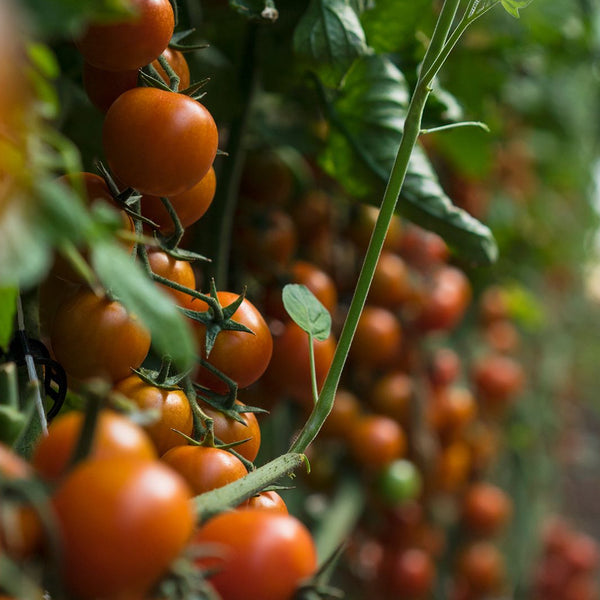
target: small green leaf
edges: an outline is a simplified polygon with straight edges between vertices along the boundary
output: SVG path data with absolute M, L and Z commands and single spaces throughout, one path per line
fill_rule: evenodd
M 310 334 L 316 339 L 320 341 L 327 339 L 330 333 L 331 325 L 331 317 L 328 311 L 306 286 L 298 284 L 288 284 L 284 286 L 282 293 L 282 298 L 285 309 L 294 321 L 305 331 Z
M 127 309 L 140 318 L 150 331 L 153 345 L 160 353 L 170 355 L 179 370 L 186 370 L 191 368 L 196 352 L 195 344 L 191 328 L 168 295 L 157 287 L 131 258 L 124 249 L 114 242 L 100 238 L 91 244 L 91 262 L 96 273 L 102 283 Z
M 519 10 L 528 6 L 533 0 L 501 0 L 501 4 L 507 12 L 516 18 L 520 18 Z
M 0 290 L 0 348 L 6 349 L 12 336 L 14 324 L 14 317 L 16 313 L 16 301 L 18 294 L 18 288 L 14 287 L 2 287 Z
M 297 55 L 307 60 L 310 66 L 328 86 L 336 87 L 340 82 L 356 59 L 370 52 L 366 44 L 364 32 L 356 13 L 345 0 L 312 0 L 307 10 L 299 22 L 294 35 L 294 49 Z

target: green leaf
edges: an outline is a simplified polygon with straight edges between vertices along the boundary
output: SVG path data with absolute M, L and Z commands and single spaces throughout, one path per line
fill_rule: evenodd
M 431 10 L 431 0 L 377 0 L 372 7 L 361 14 L 361 20 L 369 45 L 378 53 L 397 52 L 414 43 L 415 37 L 419 24 L 427 12 Z
M 274 0 L 229 0 L 229 6 L 239 13 L 249 18 L 258 19 L 269 21 L 275 21 L 278 17 L 278 12 L 273 1 Z
M 362 27 L 355 11 L 345 0 L 312 0 L 306 12 L 302 17 L 294 33 L 294 49 L 297 55 L 307 60 L 309 65 L 328 86 L 337 87 L 355 60 L 369 52 Z
M 349 72 L 339 93 L 331 100 L 327 99 L 329 116 L 333 127 L 326 147 L 320 158 L 323 168 L 342 183 L 348 192 L 369 202 L 380 198 L 395 160 L 402 134 L 409 97 L 407 85 L 401 72 L 386 57 L 372 56 L 358 60 Z M 441 235 L 451 247 L 471 262 L 487 264 L 496 260 L 497 248 L 490 230 L 464 211 L 454 206 L 442 188 L 425 154 L 417 148 L 412 155 L 397 211 L 416 223 Z
M 519 10 L 528 6 L 533 0 L 501 0 L 501 4 L 507 12 L 516 18 L 520 18 Z
M 91 263 L 102 284 L 130 311 L 139 317 L 150 331 L 154 348 L 162 354 L 168 354 L 180 371 L 191 368 L 196 352 L 195 343 L 191 328 L 168 295 L 157 287 L 146 275 L 123 248 L 114 242 L 100 238 L 91 244 Z
M 16 312 L 16 301 L 18 294 L 18 288 L 14 287 L 2 287 L 0 290 L 0 348 L 5 349 L 7 348 L 13 333 L 14 319 Z
M 310 334 L 316 339 L 322 341 L 329 337 L 331 326 L 331 317 L 328 311 L 306 286 L 298 284 L 288 284 L 284 286 L 282 293 L 282 298 L 285 309 L 294 321 L 305 331 Z

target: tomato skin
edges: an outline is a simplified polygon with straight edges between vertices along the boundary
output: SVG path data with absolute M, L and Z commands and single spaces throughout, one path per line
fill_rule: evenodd
M 267 491 L 251 497 L 237 508 L 242 509 L 264 510 L 281 514 L 289 514 L 284 499 L 275 491 Z
M 234 447 L 236 451 L 249 461 L 254 461 L 259 452 L 261 441 L 261 431 L 255 414 L 251 412 L 239 413 L 244 420 L 245 424 L 230 418 L 218 410 L 203 402 L 199 401 L 200 406 L 205 414 L 213 419 L 214 435 L 223 443 L 228 444 L 250 438 L 245 442 Z
M 147 461 L 115 457 L 99 460 L 86 460 L 67 476 L 53 495 L 52 502 L 56 515 L 64 553 L 62 562 L 63 580 L 70 593 L 82 599 L 140 597 L 152 587 L 188 542 L 194 526 L 194 518 L 189 489 L 179 475 L 158 461 Z
M 405 598 L 409 600 L 423 599 L 429 596 L 435 579 L 435 568 L 431 557 L 424 551 L 418 548 L 409 548 L 385 553 L 380 569 L 379 574 L 383 581 L 385 598 Z
M 407 266 L 403 259 L 398 255 L 389 251 L 383 251 L 380 256 L 375 269 L 368 297 L 368 302 L 380 306 L 392 309 L 396 309 L 400 307 L 405 300 L 409 297 L 411 285 L 409 271 Z
M 202 324 L 194 321 L 195 330 L 198 341 L 200 355 L 216 368 L 235 381 L 240 388 L 244 388 L 255 382 L 265 371 L 271 359 L 273 348 L 273 340 L 267 324 L 259 311 L 248 299 L 245 298 L 233 315 L 232 319 L 248 327 L 253 333 L 225 330 L 220 332 L 208 357 L 206 356 L 205 343 L 206 327 Z M 195 375 L 196 382 L 217 391 L 226 391 L 227 387 L 222 381 L 200 365 Z M 227 291 L 220 291 L 217 295 L 223 308 L 235 301 L 238 295 Z M 191 304 L 192 309 L 200 311 L 206 310 L 208 306 L 201 300 L 194 300 Z
M 281 332 L 273 338 L 273 356 L 265 377 L 267 385 L 275 391 L 284 393 L 289 395 L 297 401 L 308 406 L 313 406 L 310 371 L 308 334 L 293 322 L 282 324 Z M 332 362 L 336 344 L 334 338 L 330 335 L 325 341 L 313 340 L 317 386 L 318 390 L 322 387 Z
M 524 388 L 525 376 L 522 366 L 513 358 L 497 354 L 490 354 L 479 359 L 473 367 L 472 376 L 477 390 L 487 408 L 496 409 L 501 409 L 511 402 L 518 393 Z
M 379 415 L 365 415 L 357 421 L 351 432 L 349 440 L 351 453 L 357 462 L 370 470 L 378 470 L 386 466 L 394 460 L 403 456 L 406 450 L 406 437 L 401 427 L 392 419 Z
M 459 557 L 458 566 L 458 572 L 463 579 L 467 582 L 470 588 L 482 595 L 486 595 L 498 590 L 503 582 L 505 569 L 504 560 L 499 550 L 490 541 L 478 541 L 471 544 L 464 549 Z
M 226 450 L 211 447 L 187 445 L 174 447 L 164 454 L 161 459 L 184 478 L 195 496 L 223 486 L 245 476 L 247 471 L 242 462 L 235 456 Z
M 323 436 L 328 437 L 344 439 L 348 437 L 357 420 L 360 418 L 361 408 L 359 399 L 349 390 L 343 388 L 339 388 L 336 392 L 333 406 L 331 411 L 322 427 L 321 432 Z
M 194 538 L 195 543 L 218 544 L 224 555 L 223 561 L 212 561 L 219 571 L 209 579 L 223 600 L 246 600 L 250 598 L 264 600 L 291 600 L 299 583 L 316 571 L 316 551 L 310 534 L 303 524 L 294 517 L 257 509 L 248 509 L 222 513 L 209 521 L 200 528 Z
M 80 38 L 74 42 L 86 61 L 98 68 L 115 71 L 120 71 L 137 69 L 151 62 L 160 55 L 167 46 L 173 33 L 174 25 L 174 15 L 170 2 L 166 0 L 132 0 L 131 5 L 137 14 L 123 21 L 104 24 L 91 24 Z
M 470 485 L 463 499 L 462 514 L 463 524 L 473 533 L 480 536 L 489 537 L 499 532 L 507 524 L 512 512 L 512 502 L 503 490 L 491 484 L 481 482 Z
M 147 255 L 152 272 L 166 279 L 168 279 L 182 286 L 195 290 L 196 286 L 196 282 L 194 272 L 190 262 L 175 259 L 164 251 L 155 248 L 149 249 Z M 159 283 L 158 285 L 171 296 L 176 303 L 184 306 L 188 303 L 190 298 L 189 294 L 174 289 Z
M 176 432 L 178 431 L 188 436 L 192 436 L 193 426 L 193 420 L 192 411 L 188 399 L 183 391 L 163 389 L 146 383 L 136 375 L 132 375 L 114 385 L 114 391 L 119 392 L 134 402 L 140 409 L 160 409 L 161 415 L 158 421 L 145 426 L 146 431 L 153 442 L 159 455 L 163 454 L 173 447 L 186 444 L 185 438 Z
M 142 429 L 127 418 L 109 410 L 102 410 L 99 415 L 90 454 L 92 458 L 103 459 L 114 457 L 133 458 L 143 460 L 152 460 L 156 458 L 156 452 L 150 439 Z M 34 450 L 32 458 L 32 465 L 43 478 L 49 481 L 56 481 L 66 473 L 73 452 L 76 446 L 84 420 L 84 412 L 72 411 L 58 416 L 51 423 L 48 429 L 48 435 L 40 438 Z
M 196 184 L 192 188 L 177 195 L 171 196 L 169 200 L 179 219 L 182 226 L 186 228 L 198 221 L 206 212 L 210 206 L 214 198 L 216 190 L 216 177 L 214 168 L 211 166 L 205 176 Z M 167 211 L 159 197 L 145 195 L 142 199 L 142 214 L 158 225 L 161 231 L 166 234 L 174 231 L 173 223 Z
M 143 194 L 168 197 L 182 193 L 196 185 L 207 173 L 216 155 L 218 143 L 217 127 L 209 111 L 200 103 L 185 95 L 149 87 L 140 87 L 127 91 L 116 99 L 107 112 L 103 127 L 103 145 L 109 166 L 119 180 Z
M 148 353 L 151 341 L 149 333 L 135 317 L 129 314 L 120 303 L 104 298 L 99 298 L 91 291 L 82 289 L 59 306 L 56 312 L 51 332 L 51 342 L 54 353 L 69 376 L 82 380 L 94 377 L 105 377 L 112 381 L 117 381 L 124 378 L 130 374 L 130 369 L 139 367 Z
M 385 373 L 380 377 L 376 378 L 368 394 L 368 399 L 375 412 L 390 417 L 404 425 L 408 422 L 410 402 L 414 395 L 415 391 L 415 384 L 413 378 L 409 375 L 401 371 L 391 370 Z

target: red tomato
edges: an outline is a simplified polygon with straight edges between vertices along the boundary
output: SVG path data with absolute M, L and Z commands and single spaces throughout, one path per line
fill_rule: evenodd
M 86 460 L 70 473 L 55 492 L 52 499 L 62 543 L 62 579 L 70 594 L 82 599 L 143 597 L 167 570 L 170 564 L 184 548 L 193 531 L 194 519 L 189 489 L 179 475 L 160 462 L 114 457 L 101 460 Z
M 479 359 L 473 367 L 473 379 L 479 395 L 489 408 L 504 408 L 524 387 L 525 375 L 522 366 L 514 359 L 508 356 L 492 354 Z
M 150 385 L 146 383 L 136 375 L 132 375 L 114 385 L 114 391 L 122 394 L 134 402 L 142 410 L 157 409 L 160 413 L 160 418 L 155 422 L 145 426 L 146 431 L 155 445 L 159 455 L 163 454 L 172 447 L 187 444 L 187 440 L 177 432 L 180 432 L 191 437 L 193 429 L 193 420 L 192 411 L 187 397 L 183 391 L 175 389 L 165 389 Z
M 194 543 L 216 545 L 224 559 L 208 561 L 201 559 L 197 562 L 203 567 L 208 563 L 219 570 L 209 579 L 223 600 L 292 600 L 295 590 L 302 581 L 313 574 L 316 569 L 316 551 L 310 534 L 303 524 L 294 517 L 257 509 L 249 509 L 222 513 L 209 521 L 200 528 L 194 538 Z
M 174 282 L 182 286 L 195 290 L 196 284 L 194 272 L 190 262 L 176 259 L 165 252 L 156 248 L 148 250 L 148 258 L 151 269 L 155 274 Z M 163 290 L 170 294 L 176 303 L 185 306 L 190 302 L 190 295 L 186 293 L 178 291 L 163 284 L 159 284 Z
M 292 321 L 281 326 L 281 333 L 274 336 L 273 344 L 273 356 L 265 376 L 267 385 L 276 391 L 285 394 L 309 406 L 313 404 L 310 371 L 308 334 Z M 333 336 L 329 336 L 325 341 L 313 340 L 317 386 L 319 390 L 322 387 L 332 362 L 336 344 Z
M 68 375 L 81 380 L 96 377 L 105 377 L 113 381 L 117 381 L 129 375 L 132 369 L 140 366 L 148 353 L 151 341 L 149 333 L 135 317 L 127 312 L 120 303 L 96 296 L 93 292 L 83 289 L 60 305 L 56 312 L 51 332 L 51 342 L 54 353 Z
M 369 401 L 375 412 L 385 415 L 394 419 L 401 423 L 405 424 L 408 420 L 410 404 L 415 392 L 415 387 L 413 379 L 410 375 L 400 371 L 392 370 L 375 379 L 368 395 Z
M 157 458 L 153 443 L 144 431 L 127 418 L 109 410 L 103 410 L 99 415 L 89 456 L 98 459 L 117 457 L 151 460 Z M 65 474 L 79 438 L 83 424 L 84 414 L 78 411 L 72 411 L 59 416 L 52 421 L 48 430 L 48 435 L 40 438 L 34 450 L 32 461 L 33 466 L 42 477 L 51 481 L 55 481 Z
M 282 497 L 276 491 L 267 491 L 251 497 L 244 503 L 237 508 L 242 509 L 255 509 L 268 511 L 283 514 L 288 514 L 288 509 Z
M 116 99 L 107 112 L 103 128 L 103 145 L 109 166 L 119 180 L 143 194 L 158 196 L 170 196 L 180 194 L 195 186 L 208 172 L 216 155 L 218 143 L 217 127 L 209 111 L 200 103 L 185 95 L 148 87 L 141 87 L 127 91 Z
M 184 478 L 195 496 L 223 486 L 245 476 L 248 472 L 242 462 L 235 456 L 226 450 L 211 447 L 187 445 L 174 447 L 164 454 L 161 459 Z
M 261 431 L 255 414 L 251 412 L 239 413 L 245 424 L 229 417 L 204 402 L 198 401 L 205 414 L 213 419 L 214 435 L 223 443 L 228 444 L 247 439 L 247 441 L 234 447 L 236 451 L 249 461 L 254 461 L 259 452 L 261 441 Z
M 380 584 L 382 585 L 385 598 L 405 598 L 409 600 L 417 600 L 428 598 L 431 592 L 435 578 L 435 568 L 431 557 L 424 551 L 417 547 L 385 552 L 379 571 Z
M 488 595 L 499 589 L 504 579 L 504 573 L 505 569 L 503 557 L 499 551 L 491 542 L 485 541 L 473 542 L 463 550 L 459 557 L 458 566 L 458 573 L 468 584 L 470 588 L 482 595 Z
M 361 408 L 359 399 L 350 391 L 339 387 L 336 392 L 333 407 L 324 424 L 321 431 L 322 435 L 327 437 L 342 438 L 347 438 L 356 422 L 360 418 Z
M 396 309 L 400 307 L 405 300 L 409 297 L 411 286 L 410 276 L 408 268 L 402 258 L 393 252 L 387 251 L 382 251 L 374 272 L 368 298 L 369 303 L 392 309 Z
M 449 249 L 441 237 L 435 233 L 427 231 L 415 225 L 410 224 L 404 229 L 399 245 L 399 250 L 402 256 L 410 263 L 422 270 L 426 270 L 439 265 L 447 261 L 449 254 Z
M 167 46 L 173 33 L 174 25 L 174 14 L 169 0 L 131 0 L 131 5 L 136 14 L 122 21 L 104 24 L 94 23 L 89 26 L 80 39 L 76 40 L 76 45 L 86 61 L 96 67 L 107 70 L 120 71 L 137 69 L 151 62 L 160 55 Z
M 356 422 L 349 436 L 350 451 L 357 462 L 370 470 L 376 471 L 389 464 L 394 460 L 403 456 L 406 451 L 407 441 L 403 430 L 393 419 L 379 415 L 366 415 Z
M 247 327 L 254 333 L 238 331 L 224 330 L 219 333 L 210 354 L 206 356 L 205 344 L 206 328 L 203 324 L 194 321 L 201 356 L 205 358 L 215 367 L 237 383 L 240 388 L 247 387 L 261 376 L 269 364 L 273 349 L 273 340 L 267 324 L 260 313 L 248 299 L 245 298 L 231 318 Z M 226 391 L 227 387 L 221 380 L 200 365 L 195 375 L 196 381 L 202 385 L 218 391 Z M 223 307 L 230 305 L 239 296 L 231 292 L 223 291 L 217 293 L 219 301 Z M 202 311 L 208 308 L 206 304 L 199 300 L 194 300 L 190 306 L 195 310 Z
M 473 484 L 468 488 L 463 499 L 462 513 L 463 517 L 463 522 L 471 532 L 481 536 L 489 537 L 499 532 L 507 524 L 512 512 L 512 501 L 503 490 L 491 484 L 482 482 Z
M 460 438 L 468 425 L 474 421 L 478 409 L 476 401 L 471 391 L 467 388 L 456 385 L 435 389 L 429 397 L 427 405 L 427 415 L 429 423 L 438 435 L 445 441 Z
M 349 228 L 349 236 L 360 249 L 366 249 L 370 240 L 379 212 L 378 207 L 367 205 L 360 205 L 352 216 L 351 222 Z M 393 251 L 397 249 L 403 234 L 403 226 L 399 217 L 394 214 L 389 226 L 384 244 L 384 249 Z
M 384 368 L 392 364 L 399 355 L 402 338 L 402 330 L 400 322 L 394 313 L 384 308 L 366 305 L 360 317 L 350 351 L 350 357 L 355 365 L 368 368 Z
M 179 219 L 182 227 L 186 228 L 198 221 L 206 212 L 210 206 L 214 198 L 216 190 L 216 175 L 212 165 L 207 173 L 198 183 L 188 190 L 168 198 Z M 158 225 L 161 231 L 166 234 L 175 231 L 172 220 L 159 197 L 145 195 L 142 199 L 142 214 Z
M 457 379 L 461 372 L 461 359 L 455 351 L 449 348 L 442 347 L 435 350 L 430 359 L 427 366 L 427 374 L 432 385 L 438 387 L 446 386 L 452 383 Z
M 178 90 L 184 90 L 190 86 L 190 73 L 188 64 L 183 53 L 178 50 L 167 47 L 162 53 L 162 55 L 180 78 Z M 157 59 L 152 62 L 152 66 L 156 69 L 163 80 L 168 84 L 170 81 L 168 76 L 157 58 Z

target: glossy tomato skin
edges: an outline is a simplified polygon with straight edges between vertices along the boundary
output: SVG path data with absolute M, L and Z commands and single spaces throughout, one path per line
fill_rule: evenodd
M 403 456 L 406 451 L 407 442 L 405 434 L 401 427 L 391 418 L 380 415 L 365 415 L 356 422 L 349 436 L 350 449 L 353 456 L 358 463 L 369 470 L 376 471 L 386 466 L 394 460 Z
M 247 327 L 254 333 L 239 331 L 222 330 L 217 336 L 215 343 L 208 356 L 206 354 L 206 328 L 203 324 L 193 321 L 198 341 L 200 356 L 206 359 L 215 367 L 237 383 L 239 388 L 244 388 L 255 382 L 265 371 L 271 359 L 273 348 L 273 340 L 269 328 L 261 314 L 246 297 L 231 318 Z M 197 382 L 216 391 L 226 391 L 227 387 L 222 381 L 200 365 L 194 377 Z M 220 291 L 217 296 L 222 307 L 226 307 L 236 300 L 238 295 L 232 292 Z M 201 311 L 205 310 L 209 307 L 200 300 L 194 300 L 191 304 L 191 309 Z
M 126 417 L 109 410 L 102 410 L 99 415 L 89 457 L 101 459 L 113 457 L 134 458 L 142 460 L 152 460 L 157 458 L 153 443 L 144 431 Z M 56 481 L 65 474 L 79 438 L 84 420 L 84 413 L 77 411 L 71 411 L 55 418 L 49 426 L 48 435 L 40 438 L 34 450 L 32 458 L 32 465 L 43 478 L 50 481 Z
M 198 183 L 188 190 L 170 197 L 169 200 L 179 219 L 182 226 L 186 228 L 198 221 L 206 212 L 210 206 L 215 196 L 217 182 L 214 168 L 211 166 L 207 173 Z M 166 234 L 174 231 L 173 222 L 159 197 L 151 196 L 144 196 L 142 200 L 142 214 L 158 225 L 161 232 Z
M 151 269 L 153 273 L 180 285 L 190 289 L 195 290 L 196 284 L 195 275 L 190 262 L 176 259 L 165 252 L 156 248 L 148 249 L 148 258 Z M 158 285 L 171 296 L 176 303 L 185 306 L 189 301 L 190 295 L 184 292 L 179 291 L 159 283 Z
M 385 598 L 405 598 L 409 600 L 423 600 L 428 597 L 431 592 L 435 577 L 435 568 L 431 557 L 424 551 L 418 548 L 409 548 L 396 551 L 388 551 L 385 555 L 379 570 L 380 583 L 384 586 Z
M 209 579 L 223 600 L 291 600 L 298 585 L 316 571 L 316 551 L 310 534 L 303 524 L 294 517 L 257 509 L 248 509 L 223 513 L 210 520 L 200 528 L 194 538 L 195 543 L 217 544 L 223 553 L 223 561 L 212 562 L 220 570 Z
M 289 514 L 284 500 L 276 491 L 267 491 L 251 497 L 237 508 L 242 509 L 255 509 L 273 512 L 280 514 Z
M 476 535 L 490 537 L 498 533 L 507 523 L 512 513 L 512 502 L 509 496 L 501 489 L 494 485 L 483 482 L 471 484 L 467 490 L 463 499 L 462 514 L 462 520 L 468 530 Z
M 200 103 L 185 95 L 149 87 L 141 87 L 127 91 L 116 99 L 107 112 L 103 128 L 103 145 L 109 166 L 119 180 L 143 194 L 168 197 L 182 193 L 196 185 L 207 173 L 216 155 L 218 143 L 217 127 L 209 111 Z
M 188 445 L 174 447 L 164 454 L 161 459 L 184 478 L 195 496 L 223 486 L 245 476 L 247 471 L 242 462 L 235 456 L 226 450 L 210 447 Z
M 368 298 L 369 303 L 392 309 L 398 309 L 409 296 L 411 288 L 410 274 L 407 266 L 403 259 L 396 253 L 389 251 L 383 251 L 377 263 L 373 276 Z
M 204 413 L 213 419 L 214 434 L 222 443 L 227 444 L 248 440 L 243 443 L 235 446 L 234 449 L 245 458 L 250 461 L 254 461 L 259 452 L 261 441 L 261 432 L 258 421 L 255 414 L 251 412 L 239 413 L 245 423 L 241 423 L 205 403 L 200 401 L 199 403 Z
M 160 418 L 155 422 L 145 426 L 146 431 L 152 440 L 159 455 L 163 454 L 173 447 L 187 443 L 185 439 L 179 432 L 191 437 L 193 429 L 193 420 L 192 411 L 188 399 L 183 391 L 175 389 L 164 389 L 148 384 L 136 375 L 132 375 L 117 383 L 113 389 L 133 401 L 142 410 L 156 409 L 160 411 Z
M 116 71 L 137 69 L 151 62 L 159 56 L 167 46 L 173 33 L 174 25 L 174 14 L 169 0 L 133 0 L 130 5 L 136 14 L 124 20 L 115 23 L 91 24 L 84 33 L 76 42 L 77 47 L 87 62 L 98 68 Z
M 129 314 L 119 302 L 99 297 L 89 290 L 82 289 L 59 306 L 54 317 L 51 333 L 51 344 L 57 359 L 62 365 L 69 376 L 82 380 L 94 377 L 104 377 L 116 382 L 130 374 L 130 369 L 139 367 L 148 353 L 151 341 L 149 333 L 135 316 Z
M 84 461 L 64 480 L 54 494 L 52 500 L 63 548 L 62 575 L 68 591 L 78 598 L 91 599 L 114 597 L 129 598 L 143 597 L 164 573 L 189 540 L 194 526 L 194 518 L 189 489 L 179 475 L 160 462 L 116 457 L 104 459 Z

